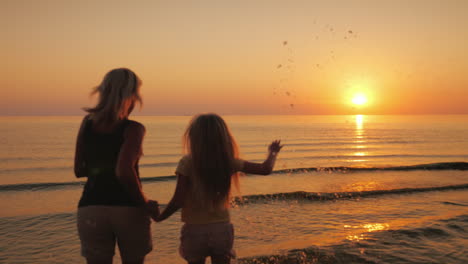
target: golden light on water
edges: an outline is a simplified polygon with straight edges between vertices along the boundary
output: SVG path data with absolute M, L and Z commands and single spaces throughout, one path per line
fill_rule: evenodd
M 356 134 L 361 135 L 362 135 L 363 129 L 364 120 L 364 116 L 362 115 L 357 115 L 355 116 L 356 128 Z
M 362 226 L 367 229 L 368 232 L 378 231 L 385 230 L 389 229 L 389 224 L 385 223 L 381 224 L 382 223 L 376 223 L 372 224 L 366 224 Z
M 363 162 L 367 160 L 363 159 L 362 158 L 368 155 L 368 153 L 364 151 L 362 151 L 366 149 L 365 143 L 367 142 L 364 127 L 365 116 L 363 115 L 355 115 L 355 123 L 354 138 L 353 143 L 358 144 L 360 144 L 359 145 L 352 147 L 360 150 L 355 152 L 354 152 L 350 155 L 358 159 L 352 159 L 349 161 L 354 162 Z
M 359 241 L 364 239 L 364 235 L 362 234 L 358 235 L 350 235 L 346 236 L 346 239 L 352 241 Z
M 351 184 L 346 185 L 344 191 L 353 192 L 371 191 L 374 190 L 382 189 L 382 183 L 374 181 L 358 181 L 360 182 L 355 182 Z
M 365 239 L 365 234 L 362 232 L 371 232 L 387 230 L 391 227 L 388 223 L 366 223 L 368 224 L 358 225 L 359 226 L 346 225 L 342 226 L 346 229 L 349 229 L 358 230 L 358 233 L 350 234 L 346 235 L 346 239 L 352 241 L 359 241 Z

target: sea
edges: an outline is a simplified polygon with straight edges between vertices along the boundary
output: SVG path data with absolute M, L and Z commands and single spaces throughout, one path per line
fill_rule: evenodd
M 269 142 L 279 138 L 284 145 L 271 176 L 242 175 L 240 188 L 232 202 L 231 216 L 235 229 L 236 263 L 468 263 L 468 115 L 439 115 L 397 116 L 381 115 L 305 116 L 286 115 L 282 116 L 224 116 L 239 146 L 241 159 L 260 163 L 266 158 Z M 0 263 L 86 263 L 80 252 L 80 245 L 76 225 L 76 210 L 85 179 L 75 179 L 72 169 L 76 136 L 82 116 L 3 116 L 0 120 Z M 144 192 L 149 198 L 157 200 L 164 207 L 172 196 L 176 181 L 174 170 L 183 153 L 181 139 L 191 116 L 136 116 L 131 118 L 144 124 L 147 130 L 143 145 L 144 155 L 140 161 L 140 171 Z M 163 223 L 152 223 L 154 250 L 146 257 L 146 263 L 185 263 L 178 253 L 181 220 L 179 211 Z M 116 249 L 115 262 L 120 263 L 119 253 Z

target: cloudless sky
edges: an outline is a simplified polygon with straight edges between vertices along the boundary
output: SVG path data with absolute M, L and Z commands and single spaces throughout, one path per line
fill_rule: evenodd
M 2 99 L 0 115 L 72 115 L 82 113 L 81 107 L 94 105 L 95 98 L 88 97 L 91 89 L 99 83 L 106 72 L 115 67 L 127 67 L 135 71 L 143 81 L 144 106 L 138 114 L 149 115 L 184 115 L 210 111 L 228 114 L 468 114 L 468 0 L 418 0 L 378 1 L 373 0 L 273 1 L 113 1 L 40 1 L 2 0 L 0 4 L 1 54 L 0 64 Z M 363 94 L 368 102 L 361 106 L 352 105 L 351 100 L 355 94 Z

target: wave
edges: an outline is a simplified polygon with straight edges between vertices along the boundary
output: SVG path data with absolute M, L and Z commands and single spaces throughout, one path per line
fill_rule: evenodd
M 139 167 L 150 167 L 148 168 L 155 167 L 174 167 L 174 170 L 178 163 L 179 162 L 162 162 L 160 163 L 148 163 L 140 164 Z
M 359 145 L 363 143 L 355 140 L 350 140 L 348 141 L 337 141 L 327 142 L 307 143 L 295 143 L 287 144 L 287 146 L 317 146 L 338 145 Z M 367 138 L 361 140 L 365 140 L 366 143 L 375 144 L 377 143 L 381 145 L 385 145 L 390 144 L 390 145 L 395 144 L 410 144 L 423 143 L 423 141 L 410 141 L 400 140 L 380 141 L 368 141 Z
M 468 205 L 466 204 L 457 203 L 444 201 L 445 202 L 440 202 L 443 204 L 450 205 L 459 206 L 463 206 L 468 207 Z
M 144 157 L 147 158 L 175 158 L 175 159 L 179 158 L 184 154 L 178 153 L 166 153 L 164 154 L 145 154 Z
M 321 201 L 345 199 L 351 199 L 398 194 L 407 194 L 424 192 L 441 191 L 468 189 L 468 184 L 460 184 L 458 185 L 451 185 L 434 187 L 416 188 L 407 188 L 384 190 L 378 190 L 355 192 L 333 192 L 329 193 L 321 192 L 306 192 L 302 191 L 283 193 L 267 194 L 251 195 L 239 197 L 236 197 L 234 202 L 237 204 L 242 204 L 260 202 L 274 200 L 300 200 Z
M 346 166 L 326 167 L 312 167 L 302 168 L 286 169 L 275 171 L 275 173 L 297 173 L 317 171 L 345 172 L 349 172 L 372 171 L 403 171 L 426 170 L 468 170 L 468 162 L 442 162 L 438 163 L 433 163 L 413 165 L 403 166 L 379 167 L 350 167 Z
M 2 173 L 6 173 L 21 172 L 42 171 L 53 171 L 68 170 L 72 170 L 74 169 L 70 166 L 64 166 L 62 167 L 36 167 L 22 168 L 18 168 L 0 169 L 1 174 Z
M 443 162 L 439 163 L 434 163 L 405 166 L 379 167 L 353 167 L 349 166 L 323 167 L 311 167 L 286 169 L 274 171 L 274 173 L 289 173 L 315 171 L 341 171 L 345 172 L 356 171 L 364 171 L 387 170 L 400 171 L 423 170 L 468 170 L 468 162 Z M 394 158 L 463 158 L 468 158 L 468 155 L 433 155 L 397 154 L 384 154 L 382 155 L 368 155 L 364 156 L 350 155 L 309 156 L 293 157 L 282 157 L 282 160 L 313 159 L 317 160 L 320 159 L 332 160 L 341 159 L 360 158 L 371 159 Z M 61 171 L 68 170 L 72 171 L 72 166 L 65 166 L 63 167 L 41 167 L 19 168 L 0 169 L 0 173 L 28 172 L 39 171 Z M 139 165 L 142 168 L 177 167 L 178 162 L 161 162 L 157 163 L 143 163 Z M 260 159 L 256 160 L 255 159 L 251 162 L 263 162 Z
M 34 183 L 14 184 L 0 185 L 0 192 L 5 191 L 30 191 L 51 190 L 58 189 L 76 186 L 83 186 L 85 182 L 62 182 L 58 183 Z
M 64 166 L 62 167 L 38 167 L 20 168 L 0 169 L 0 172 L 3 173 L 24 172 L 39 171 L 59 171 L 68 170 L 72 171 L 74 169 L 70 166 Z M 162 162 L 160 163 L 154 163 L 140 164 L 139 167 L 142 168 L 146 167 L 150 168 L 157 167 L 173 167 L 177 166 L 178 162 Z
M 289 143 L 286 145 L 289 147 L 293 147 L 297 146 L 301 147 L 306 146 L 321 146 L 352 145 L 360 145 L 363 143 L 353 139 L 351 140 L 345 140 L 339 141 L 335 140 L 331 141 L 311 142 L 307 142 Z M 404 140 L 368 140 L 368 138 L 363 138 L 366 144 L 392 145 L 397 144 L 416 144 L 425 143 L 425 141 L 420 141 L 414 140 L 410 141 Z M 261 143 L 259 144 L 244 144 L 240 146 L 243 148 L 251 148 L 266 147 L 268 144 Z
M 366 234 L 366 239 L 357 242 L 353 241 L 345 240 L 340 243 L 321 247 L 311 245 L 301 248 L 283 251 L 278 254 L 245 257 L 238 260 L 238 264 L 259 264 L 319 263 L 328 264 L 344 263 L 365 263 L 369 264 L 378 263 L 406 263 L 410 264 L 421 263 L 467 263 L 468 259 L 466 252 L 466 233 L 468 229 L 468 215 L 464 214 L 447 219 L 442 219 L 423 226 L 393 230 L 384 230 Z M 443 241 L 446 243 L 439 243 Z
M 353 192 L 308 192 L 302 191 L 283 193 L 249 195 L 234 198 L 233 203 L 237 205 L 267 201 L 288 200 L 298 200 L 321 201 L 348 199 L 354 199 L 379 196 L 400 194 L 410 194 L 414 193 L 438 191 L 459 190 L 468 188 L 468 184 L 459 184 L 457 185 L 452 185 L 432 187 L 416 188 L 405 188 L 385 190 L 377 190 Z M 65 182 L 61 183 L 40 183 L 20 184 L 0 185 L 0 191 L 33 191 L 50 190 L 75 187 L 84 185 L 84 182 Z M 162 177 L 142 178 L 142 182 L 148 182 L 171 181 L 176 179 L 176 176 L 164 176 Z M 445 204 L 459 206 L 468 206 L 468 205 L 449 202 L 441 202 Z
M 399 158 L 445 158 L 468 159 L 468 155 L 461 154 L 457 155 L 449 154 L 430 155 L 412 154 L 387 154 L 365 155 L 343 154 L 345 155 L 303 155 L 299 157 L 289 157 L 285 156 L 281 158 L 284 161 L 301 159 L 312 160 L 339 160 L 354 159 L 358 158 L 363 159 L 376 159 Z M 411 166 L 401 167 L 377 168 L 369 168 L 369 170 L 403 170 L 420 169 L 417 167 L 428 167 L 423 169 L 437 169 L 436 167 L 446 166 L 450 167 L 454 167 L 454 169 L 466 169 L 468 165 L 463 165 L 464 162 L 447 162 L 445 163 L 441 163 L 423 164 Z M 59 171 L 72 170 L 72 165 L 68 166 L 43 166 L 33 167 L 0 169 L 0 173 L 30 172 Z M 175 155 L 167 154 L 178 158 L 171 162 L 140 163 L 140 167 L 145 168 L 176 167 L 178 163 L 179 154 Z M 349 171 L 354 170 L 360 170 L 363 168 L 349 167 L 335 167 L 335 168 Z M 311 151 L 309 150 L 302 150 L 300 149 L 295 151 L 287 151 L 287 153 L 306 153 Z M 292 170 L 315 170 L 315 168 L 298 168 Z M 348 148 L 342 148 L 341 150 L 359 151 L 358 149 Z M 163 157 L 168 155 L 151 155 L 146 158 L 157 157 Z M 262 162 L 264 159 L 253 159 L 252 162 Z M 264 152 L 248 152 L 248 154 L 259 154 Z M 316 168 L 320 170 L 330 170 L 327 168 Z M 367 149 L 363 151 L 369 151 Z
M 299 168 L 285 169 L 273 171 L 273 174 L 292 174 L 297 173 L 320 172 L 334 172 L 341 173 L 375 171 L 404 171 L 427 170 L 468 170 L 468 162 L 446 162 L 444 163 L 438 163 L 422 164 L 407 166 L 381 167 L 348 167 L 344 166 L 332 167 L 315 167 Z M 28 191 L 50 190 L 69 187 L 80 186 L 85 183 L 81 181 L 72 181 L 74 182 L 30 183 L 12 184 L 0 185 L 0 191 L 23 191 L 30 190 Z M 177 180 L 175 175 L 166 176 L 146 177 L 141 178 L 141 182 L 155 182 Z M 140 167 L 146 167 L 144 165 Z
M 14 157 L 11 156 L 7 157 L 0 157 L 0 162 L 22 161 L 28 161 L 47 160 L 70 160 L 74 158 L 72 157 L 67 157 L 59 156 L 61 157 L 56 156 L 44 157 L 45 156 L 37 157 L 32 157 L 30 156 L 26 157 L 22 156 L 18 156 Z
M 360 241 L 346 239 L 343 235 L 343 239 L 323 246 L 314 245 L 313 234 L 309 235 L 311 239 L 299 241 L 301 243 L 293 243 L 302 238 L 288 237 L 295 249 L 281 249 L 272 244 L 268 244 L 268 250 L 265 255 L 257 255 L 242 257 L 236 261 L 240 264 L 288 264 L 311 263 L 333 264 L 340 263 L 344 264 L 353 263 L 455 263 L 468 263 L 468 256 L 466 252 L 466 236 L 468 229 L 468 214 L 461 214 L 449 218 L 434 220 L 415 226 L 407 226 L 397 229 L 392 229 L 369 232 L 365 232 Z M 76 227 L 76 212 L 61 212 L 48 214 L 21 216 L 0 217 L 0 224 L 2 228 L 0 232 L 7 242 L 16 243 L 19 236 L 36 237 L 37 239 L 47 245 L 55 242 L 57 237 L 63 243 L 75 243 L 76 235 L 74 231 Z M 23 253 L 29 255 L 44 247 L 33 247 L 29 251 L 28 247 Z M 52 226 L 53 232 L 47 232 Z M 51 251 L 48 246 L 45 251 Z M 242 238 L 238 237 L 240 244 Z M 265 241 L 259 241 L 260 245 Z M 52 249 L 56 248 L 54 243 Z
M 468 170 L 468 162 L 444 162 L 440 163 L 423 164 L 408 166 L 386 167 L 316 167 L 287 169 L 274 171 L 274 173 L 308 171 L 331 171 L 329 170 L 338 171 L 350 171 L 373 170 L 446 170 Z M 397 157 L 406 158 L 422 158 L 426 157 L 437 158 L 468 158 L 468 155 L 414 155 L 410 154 L 396 155 L 391 154 L 387 155 L 369 155 L 365 156 L 347 155 L 319 156 L 302 156 L 301 159 L 338 159 L 361 158 L 393 158 Z M 179 162 L 163 162 L 159 163 L 145 163 L 139 165 L 143 168 L 166 167 L 176 167 Z M 296 160 L 300 157 L 290 157 L 292 158 L 282 157 L 281 160 Z M 253 159 L 252 162 L 263 162 L 263 158 L 257 160 Z
M 68 170 L 72 171 L 74 169 L 70 166 L 64 166 L 62 167 L 38 167 L 20 168 L 0 169 L 0 172 L 5 173 L 20 172 L 41 171 L 53 171 Z M 159 163 L 154 163 L 140 164 L 139 167 L 150 167 L 148 168 L 155 167 L 173 167 L 177 166 L 178 162 L 163 162 Z
M 64 188 L 68 188 L 80 186 L 84 186 L 85 181 L 75 181 L 71 182 L 47 183 L 32 183 L 12 184 L 0 185 L 0 192 L 5 191 L 42 191 L 59 189 Z M 175 180 L 177 177 L 174 175 L 170 176 L 161 176 L 155 177 L 141 178 L 141 182 L 155 182 Z

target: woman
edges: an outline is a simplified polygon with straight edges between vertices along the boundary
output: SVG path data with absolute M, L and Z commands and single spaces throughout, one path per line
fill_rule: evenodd
M 130 69 L 120 68 L 109 71 L 101 83 L 93 92 L 99 94 L 98 104 L 94 107 L 85 109 L 89 114 L 83 119 L 77 139 L 74 169 L 76 177 L 88 177 L 78 207 L 78 230 L 81 243 L 82 254 L 89 264 L 96 263 L 112 263 L 116 241 L 118 244 L 123 264 L 143 263 L 145 255 L 152 251 L 152 243 L 150 226 L 151 222 L 150 217 L 156 218 L 159 214 L 157 202 L 148 200 L 142 192 L 138 169 L 138 161 L 142 154 L 142 143 L 145 132 L 144 126 L 138 122 L 127 119 L 137 102 L 141 105 L 142 101 L 139 92 L 141 81 Z

